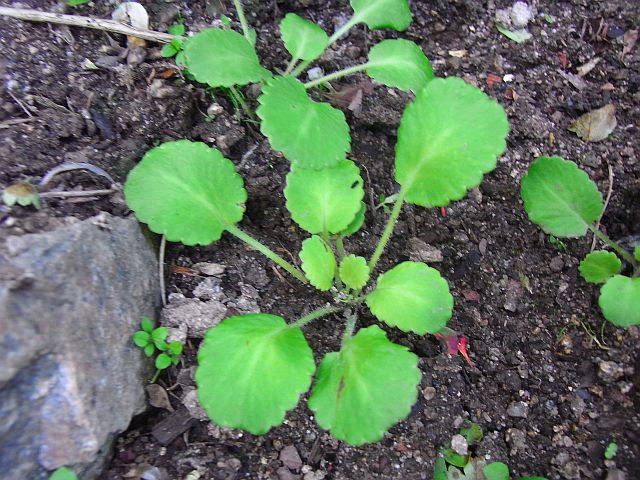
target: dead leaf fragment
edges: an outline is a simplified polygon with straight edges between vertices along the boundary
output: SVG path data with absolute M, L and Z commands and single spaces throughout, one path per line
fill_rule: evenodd
M 459 50 L 449 50 L 448 52 L 451 57 L 462 58 L 466 56 L 468 50 L 462 49 Z
M 573 122 L 568 128 L 569 131 L 575 132 L 577 136 L 586 141 L 597 142 L 606 139 L 613 131 L 617 125 L 617 121 L 615 115 L 615 107 L 612 103 L 600 108 L 589 112 L 583 115 Z
M 600 62 L 601 58 L 599 57 L 594 57 L 586 63 L 576 68 L 576 72 L 578 76 L 583 77 L 585 76 Z
M 157 384 L 150 384 L 145 387 L 149 400 L 149 402 L 153 407 L 166 409 L 171 412 L 175 411 L 169 400 L 168 395 L 165 389 L 161 386 Z

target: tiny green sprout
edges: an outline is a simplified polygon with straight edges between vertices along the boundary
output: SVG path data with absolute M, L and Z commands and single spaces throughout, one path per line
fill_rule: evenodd
M 599 221 L 604 209 L 604 203 L 595 183 L 573 162 L 557 157 L 539 157 L 532 164 L 522 180 L 521 193 L 525 209 L 531 221 L 537 224 L 548 234 L 558 237 L 582 237 L 589 231 L 613 252 L 602 250 L 591 252 L 580 263 L 579 270 L 583 278 L 590 283 L 601 283 L 599 305 L 605 319 L 620 327 L 640 325 L 640 263 L 636 255 L 629 252 L 612 240 L 599 229 Z M 621 259 L 627 263 L 631 271 L 631 276 L 619 274 L 623 266 Z
M 549 243 L 556 248 L 559 252 L 563 253 L 567 253 L 568 249 L 567 244 L 555 236 L 553 235 L 549 235 L 548 238 Z
M 73 7 L 80 6 L 88 3 L 92 0 L 67 0 L 67 2 L 66 2 L 68 6 Z
M 151 357 L 155 352 L 156 349 L 162 351 L 167 349 L 166 339 L 168 334 L 168 329 L 164 327 L 153 328 L 152 322 L 145 316 L 140 323 L 141 329 L 133 334 L 132 339 L 135 344 L 142 349 L 147 357 Z
M 308 392 L 308 404 L 319 426 L 339 440 L 355 445 L 378 441 L 387 429 L 408 415 L 416 399 L 421 375 L 416 354 L 390 340 L 377 324 L 358 329 L 359 317 L 367 307 L 381 324 L 415 334 L 443 335 L 453 310 L 453 296 L 440 272 L 422 262 L 402 262 L 381 273 L 376 268 L 404 205 L 411 204 L 428 208 L 445 206 L 464 197 L 492 169 L 505 148 L 509 126 L 503 107 L 476 88 L 457 78 L 434 78 L 428 61 L 418 46 L 405 40 L 385 40 L 372 47 L 367 63 L 330 74 L 319 81 L 325 82 L 359 71 L 388 86 L 416 93 L 404 112 L 398 129 L 394 178 L 399 185 L 398 193 L 384 200 L 391 208 L 379 241 L 369 257 L 349 252 L 344 240 L 362 229 L 366 221 L 363 181 L 358 165 L 347 157 L 351 144 L 345 113 L 328 104 L 312 100 L 307 92 L 316 82 L 303 83 L 296 78 L 331 45 L 357 24 L 364 23 L 370 28 L 406 29 L 411 19 L 407 0 L 350 0 L 354 15 L 330 37 L 317 25 L 296 15 L 287 15 L 280 25 L 282 37 L 291 59 L 282 75 L 276 75 L 262 67 L 252 44 L 252 34 L 238 0 L 234 0 L 243 35 L 230 29 L 206 29 L 183 43 L 180 61 L 198 82 L 239 93 L 237 87 L 253 82 L 263 82 L 256 112 L 261 130 L 274 150 L 281 151 L 290 163 L 284 194 L 289 217 L 310 236 L 303 240 L 297 263 L 288 261 L 241 228 L 248 194 L 234 164 L 217 150 L 202 143 L 183 140 L 164 143 L 148 151 L 138 165 L 129 173 L 123 189 L 127 205 L 152 231 L 184 245 L 209 245 L 228 233 L 267 257 L 292 277 L 332 297 L 332 302 L 291 321 L 275 315 L 258 313 L 228 317 L 207 331 L 199 350 L 195 378 L 199 400 L 210 419 L 218 425 L 242 429 L 261 435 L 283 422 L 286 414 Z M 340 350 L 325 354 L 316 367 L 314 355 L 303 334 L 304 326 L 330 314 L 344 320 Z M 137 333 L 137 345 L 161 350 L 155 363 L 158 371 L 176 362 L 180 351 L 173 344 L 156 346 L 149 324 Z M 466 338 L 456 336 L 456 350 L 466 355 Z
M 49 476 L 49 480 L 77 480 L 78 478 L 76 474 L 71 470 L 65 467 L 61 467 L 57 469 Z
M 29 183 L 24 181 L 22 182 L 18 182 L 9 186 L 4 189 L 2 198 L 4 203 L 9 206 L 12 206 L 16 204 L 23 206 L 33 205 L 36 209 L 40 209 L 40 198 L 37 189 Z
M 611 460 L 616 456 L 618 449 L 618 445 L 614 442 L 610 442 L 607 446 L 604 452 L 604 458 L 607 460 Z

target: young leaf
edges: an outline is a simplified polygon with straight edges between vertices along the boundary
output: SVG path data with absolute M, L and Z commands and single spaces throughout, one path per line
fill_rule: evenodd
M 444 458 L 438 457 L 434 463 L 433 480 L 448 480 L 447 473 L 447 467 Z
M 621 268 L 621 262 L 615 254 L 607 251 L 600 250 L 589 253 L 580 263 L 579 268 L 580 273 L 584 280 L 590 283 L 602 283 L 612 276 L 618 273 Z
M 599 305 L 605 318 L 616 326 L 622 327 L 626 327 L 634 325 L 640 325 L 640 277 L 632 278 L 620 275 L 615 275 L 609 278 L 600 290 Z
M 156 233 L 165 235 L 168 241 L 179 241 L 186 245 L 207 244 L 219 239 L 224 229 L 235 224 L 242 219 L 247 196 L 242 179 L 237 173 L 232 162 L 203 143 L 181 140 L 165 143 L 148 151 L 142 160 L 129 174 L 124 187 L 124 192 L 128 207 L 135 212 L 140 221 L 148 224 L 150 229 Z
M 506 464 L 499 462 L 494 462 L 485 466 L 482 471 L 486 480 L 509 480 L 509 470 Z
M 150 337 L 148 333 L 144 331 L 138 331 L 133 334 L 132 339 L 135 345 L 141 348 L 145 348 L 148 345 Z
M 358 290 L 365 286 L 369 279 L 370 271 L 366 260 L 362 257 L 351 254 L 342 259 L 339 268 L 339 275 L 341 279 L 347 287 Z
M 213 422 L 219 425 L 243 429 L 257 435 L 267 432 L 271 427 L 282 423 L 285 413 L 298 403 L 299 396 L 309 388 L 315 368 L 313 355 L 300 329 L 289 327 L 281 317 L 264 314 L 249 314 L 228 318 L 208 331 L 198 353 L 198 366 L 195 373 L 199 401 Z
M 179 341 L 173 341 L 168 344 L 168 351 L 174 356 L 178 356 L 182 353 L 183 349 L 183 344 Z
M 616 456 L 618 448 L 617 444 L 614 442 L 610 442 L 605 449 L 604 454 L 604 458 L 607 460 L 611 460 Z
M 376 289 L 367 296 L 366 302 L 373 314 L 380 320 L 405 332 L 411 331 L 420 335 L 439 332 L 451 317 L 453 306 L 453 298 L 450 293 L 447 282 L 438 271 L 422 263 L 406 261 L 399 264 L 378 277 Z
M 291 172 L 287 175 L 287 185 L 283 192 L 287 200 L 286 207 L 291 213 L 293 220 L 302 228 L 312 234 L 334 234 L 346 229 L 354 219 L 361 206 L 364 193 L 358 167 L 351 160 L 342 160 L 334 167 L 317 170 L 293 167 Z
M 476 186 L 480 183 L 484 174 L 495 168 L 496 158 L 506 148 L 505 138 L 508 132 L 508 124 L 504 110 L 481 91 L 458 78 L 436 79 L 430 81 L 424 89 L 417 93 L 415 100 L 406 107 L 400 123 L 396 148 L 395 177 L 406 193 L 406 201 L 426 207 L 447 205 L 450 201 L 462 198 L 467 190 Z
M 591 181 L 586 173 L 578 168 L 576 164 L 558 157 L 539 157 L 531 165 L 521 182 L 521 194 L 524 204 L 524 208 L 532 222 L 536 223 L 547 233 L 561 237 L 579 237 L 585 234 L 590 223 L 597 220 L 603 208 L 602 197 L 595 184 Z
M 144 352 L 145 356 L 150 357 L 154 354 L 156 346 L 152 343 L 148 343 L 144 348 Z
M 481 427 L 476 423 L 469 422 L 466 426 L 460 429 L 460 433 L 467 441 L 469 445 L 477 443 L 481 441 L 483 437 L 483 433 Z
M 302 248 L 299 255 L 302 262 L 302 269 L 312 285 L 322 291 L 326 291 L 330 289 L 333 283 L 336 265 L 334 254 L 327 244 L 318 236 L 315 235 L 302 242 Z
M 335 166 L 344 159 L 350 148 L 349 129 L 343 113 L 327 104 L 314 102 L 308 97 L 303 84 L 291 77 L 280 76 L 272 79 L 262 88 L 262 94 L 258 99 L 260 105 L 256 111 L 261 120 L 261 131 L 269 140 L 274 150 L 282 151 L 287 158 L 297 166 L 305 168 L 321 169 Z
M 151 336 L 152 341 L 156 342 L 159 341 L 163 341 L 167 338 L 168 334 L 168 328 L 166 327 L 158 327 L 152 331 Z
M 164 353 L 162 353 L 156 357 L 155 364 L 156 369 L 161 370 L 168 368 L 171 365 L 172 361 L 170 356 Z
M 271 72 L 261 66 L 255 51 L 246 38 L 232 30 L 222 30 L 215 28 L 208 28 L 191 37 L 182 47 L 184 54 L 183 61 L 189 72 L 198 82 L 207 84 L 212 87 L 230 87 L 265 80 L 271 77 Z
M 328 36 L 320 26 L 293 13 L 288 13 L 280 23 L 281 36 L 287 50 L 293 58 L 304 60 L 313 60 L 322 54 L 328 43 Z
M 420 90 L 434 77 L 430 63 L 419 46 L 413 42 L 402 39 L 384 40 L 373 46 L 369 52 L 369 58 L 367 72 L 372 78 L 385 85 L 403 90 L 416 92 Z
M 635 247 L 634 252 L 634 256 L 635 260 L 639 261 L 640 263 L 640 245 L 639 245 Z
M 363 202 L 361 202 L 361 205 L 353 221 L 343 230 L 339 233 L 343 236 L 348 236 L 353 234 L 357 232 L 362 226 L 364 222 L 365 218 L 366 208 L 366 204 Z
M 371 29 L 390 28 L 399 31 L 403 31 L 407 28 L 411 21 L 411 13 L 408 6 L 407 0 L 349 0 L 354 12 L 353 20 L 357 22 L 363 22 Z
M 309 407 L 315 414 L 317 422 L 322 428 L 329 430 L 334 437 L 353 445 L 358 445 L 379 440 L 384 432 L 395 423 L 409 414 L 411 408 L 417 397 L 416 389 L 421 377 L 417 364 L 418 358 L 405 347 L 391 343 L 380 328 L 374 325 L 360 330 L 356 335 L 345 341 L 340 352 L 328 353 L 320 363 L 314 388 L 308 402 Z
M 65 467 L 60 467 L 53 472 L 49 478 L 49 480 L 77 480 L 78 478 L 76 474 L 71 470 Z
M 140 323 L 142 331 L 146 332 L 150 334 L 151 334 L 154 328 L 153 329 L 153 324 L 149 318 L 144 316 Z

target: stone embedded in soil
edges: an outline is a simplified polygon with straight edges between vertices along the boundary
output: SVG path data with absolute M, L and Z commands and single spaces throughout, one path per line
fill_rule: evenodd
M 459 434 L 455 434 L 451 439 L 451 447 L 456 454 L 463 455 L 468 455 L 468 443 L 464 436 Z
M 551 270 L 554 272 L 560 272 L 563 270 L 564 266 L 564 262 L 561 256 L 555 256 L 551 261 L 549 265 Z
M 505 439 L 511 450 L 510 454 L 514 455 L 520 450 L 524 450 L 526 446 L 526 434 L 524 431 L 514 428 L 509 428 L 506 432 Z
M 528 415 L 528 404 L 521 401 L 511 403 L 507 410 L 507 414 L 511 417 L 520 418 L 526 418 Z
M 220 264 L 207 262 L 201 262 L 194 264 L 191 268 L 205 275 L 212 276 L 218 276 L 223 274 L 226 270 L 226 266 Z
M 278 480 L 299 480 L 302 478 L 300 475 L 296 475 L 290 472 L 290 470 L 286 467 L 281 467 L 275 472 L 278 476 Z
M 604 382 L 608 383 L 612 383 L 618 380 L 624 376 L 624 368 L 615 362 L 611 361 L 607 361 L 601 360 L 598 364 L 598 375 Z
M 183 387 L 183 395 L 181 401 L 192 417 L 198 420 L 205 420 L 209 418 L 207 414 L 200 404 L 197 397 L 197 392 L 196 388 Z
M 414 236 L 413 238 L 409 239 L 407 243 L 406 251 L 411 261 L 430 263 L 443 262 L 443 255 L 440 250 L 428 244 L 422 240 Z
M 11 273 L 0 277 L 0 340 L 3 356 L 0 366 L 0 457 L 0 469 L 3 479 L 45 478 L 46 472 L 64 465 L 75 465 L 82 478 L 95 478 L 105 458 L 99 452 L 107 452 L 114 437 L 128 427 L 131 417 L 145 409 L 144 384 L 149 377 L 148 361 L 130 339 L 144 314 L 152 318 L 154 302 L 160 302 L 155 249 L 144 236 L 137 221 L 102 215 L 45 233 L 8 238 L 0 258 L 0 271 Z
M 505 295 L 505 300 L 503 306 L 505 310 L 515 313 L 518 309 L 521 298 L 523 294 L 523 289 L 519 281 L 512 279 L 508 281 L 507 289 Z
M 612 469 L 614 470 L 609 470 L 607 473 L 606 480 L 627 480 L 627 476 L 626 473 L 618 469 Z
M 279 457 L 280 461 L 287 467 L 292 470 L 298 470 L 302 467 L 303 463 L 295 446 L 293 445 L 286 445 L 281 451 Z
M 161 317 L 161 324 L 165 326 L 177 328 L 183 326 L 187 326 L 188 336 L 194 338 L 203 338 L 208 329 L 218 324 L 227 314 L 227 307 L 221 302 L 214 300 L 203 302 L 196 298 L 184 298 L 176 299 L 170 303 L 162 310 Z

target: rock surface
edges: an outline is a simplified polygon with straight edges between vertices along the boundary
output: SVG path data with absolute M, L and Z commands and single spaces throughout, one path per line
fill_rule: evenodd
M 127 428 L 131 418 L 145 408 L 144 383 L 149 373 L 142 353 L 130 342 L 130 335 L 136 330 L 143 315 L 152 316 L 159 297 L 156 260 L 153 247 L 143 235 L 137 221 L 103 214 L 48 233 L 8 237 L 0 252 L 0 347 L 3 353 L 0 371 L 0 468 L 4 480 L 48 479 L 48 471 L 64 465 L 71 466 L 85 479 L 97 476 L 115 435 Z

